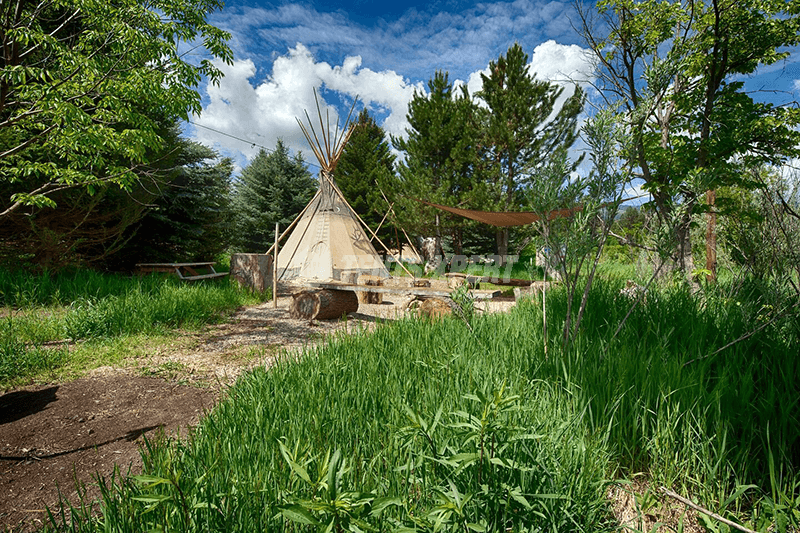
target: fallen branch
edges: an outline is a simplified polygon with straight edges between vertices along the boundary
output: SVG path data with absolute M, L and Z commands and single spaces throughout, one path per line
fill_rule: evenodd
M 661 492 L 700 512 L 728 526 L 739 530 L 746 533 L 757 533 L 755 531 L 740 525 L 727 519 L 698 505 L 670 490 L 664 487 L 660 487 Z

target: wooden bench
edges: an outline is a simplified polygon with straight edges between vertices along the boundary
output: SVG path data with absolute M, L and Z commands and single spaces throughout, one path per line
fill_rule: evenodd
M 395 287 L 358 285 L 335 282 L 318 281 L 312 281 L 307 283 L 310 287 L 332 290 L 341 290 L 357 292 L 370 292 L 388 294 L 399 294 L 407 296 L 438 297 L 449 297 L 453 291 L 452 289 L 435 289 L 427 287 Z M 475 290 L 470 292 L 473 298 L 478 299 L 490 299 L 501 294 L 501 290 Z
M 136 265 L 138 274 L 142 275 L 149 273 L 162 273 L 175 274 L 180 279 L 184 281 L 191 281 L 216 278 L 228 276 L 229 272 L 216 272 L 214 268 L 215 262 L 192 262 L 190 263 L 140 263 Z M 207 270 L 211 272 L 201 274 L 197 270 Z
M 324 319 L 337 318 L 350 312 L 357 312 L 359 305 L 359 300 L 356 293 L 398 294 L 420 298 L 450 298 L 454 290 L 436 289 L 428 287 L 391 287 L 371 285 L 365 285 L 328 281 L 313 281 L 305 283 L 310 289 L 293 293 L 293 300 L 290 306 L 290 314 L 293 318 L 314 319 Z M 501 294 L 500 290 L 477 290 L 469 292 L 474 299 L 490 299 Z

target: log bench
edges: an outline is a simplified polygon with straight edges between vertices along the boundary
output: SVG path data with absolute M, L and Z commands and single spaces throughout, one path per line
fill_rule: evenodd
M 398 294 L 406 296 L 436 297 L 449 297 L 453 291 L 450 289 L 440 289 L 428 287 L 398 287 L 349 284 L 330 281 L 324 281 L 316 282 L 312 281 L 307 283 L 310 287 L 323 289 L 353 291 L 356 292 L 372 292 L 386 294 Z M 501 294 L 501 290 L 474 290 L 470 292 L 475 299 L 490 299 Z
M 192 281 L 218 278 L 228 276 L 229 272 L 216 272 L 214 268 L 215 262 L 188 262 L 186 263 L 140 263 L 136 265 L 138 274 L 141 275 L 149 273 L 162 273 L 175 274 L 180 280 L 187 281 Z M 208 271 L 207 273 L 201 273 L 197 270 Z
M 447 297 L 451 296 L 452 290 L 438 289 L 427 287 L 411 287 L 405 288 L 374 285 L 361 285 L 327 281 L 307 282 L 310 289 L 296 292 L 290 305 L 290 317 L 313 320 L 340 318 L 344 315 L 358 310 L 359 300 L 356 293 L 362 292 L 384 294 L 398 294 L 422 298 Z M 489 299 L 499 295 L 501 290 L 478 290 L 470 292 L 475 299 Z

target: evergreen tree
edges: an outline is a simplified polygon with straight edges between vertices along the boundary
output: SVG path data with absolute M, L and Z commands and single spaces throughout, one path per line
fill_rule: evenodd
M 416 93 L 409 105 L 407 139 L 391 138 L 396 149 L 406 152 L 406 158 L 398 167 L 399 174 L 395 187 L 397 194 L 394 198 L 403 217 L 401 223 L 418 234 L 437 238 L 437 248 L 441 250 L 441 241 L 447 232 L 455 235 L 454 248 L 457 253 L 461 252 L 460 245 L 464 227 L 469 223 L 463 218 L 444 214 L 439 210 L 419 204 L 413 199 L 420 199 L 447 205 L 472 206 L 471 202 L 474 194 L 473 172 L 475 168 L 478 137 L 478 108 L 471 100 L 465 88 L 456 95 L 447 73 L 438 71 L 428 83 L 429 95 Z
M 483 200 L 483 209 L 501 211 L 520 210 L 525 203 L 524 192 L 527 187 L 535 186 L 530 177 L 544 164 L 548 156 L 572 145 L 577 138 L 577 118 L 583 108 L 584 92 L 578 87 L 553 120 L 548 120 L 563 89 L 549 82 L 538 80 L 529 71 L 528 56 L 516 42 L 505 55 L 489 65 L 489 75 L 482 74 L 483 89 L 475 95 L 485 102 L 488 108 L 483 133 L 484 144 L 489 151 L 485 163 L 486 196 Z M 496 232 L 497 254 L 504 257 L 509 251 L 509 228 L 498 228 Z
M 338 162 L 335 173 L 335 181 L 348 202 L 364 221 L 375 231 L 389 208 L 381 194 L 381 190 L 391 183 L 394 172 L 394 163 L 395 157 L 390 151 L 385 132 L 364 108 L 359 115 L 353 131 Z M 390 223 L 385 222 L 377 235 L 385 244 L 395 237 Z
M 275 149 L 271 154 L 262 149 L 244 170 L 236 184 L 232 203 L 235 215 L 235 225 L 232 239 L 234 250 L 244 252 L 265 252 L 274 240 L 275 223 L 279 223 L 282 228 L 287 227 L 308 203 L 317 188 L 317 183 L 306 168 L 302 155 L 298 154 L 292 159 L 283 143 L 280 139 Z
M 178 150 L 177 165 L 161 183 L 150 184 L 150 188 L 160 193 L 141 220 L 130 227 L 126 245 L 105 264 L 115 270 L 132 269 L 136 262 L 199 261 L 211 260 L 227 250 L 231 224 L 230 188 L 234 162 L 228 158 L 213 162 L 219 156 L 214 150 L 198 143 L 181 140 Z

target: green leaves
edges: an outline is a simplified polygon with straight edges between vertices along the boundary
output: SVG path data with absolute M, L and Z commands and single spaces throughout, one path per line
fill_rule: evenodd
M 609 34 L 602 38 L 589 23 L 590 17 L 582 12 L 584 35 L 599 62 L 598 83 L 608 104 L 619 106 L 619 121 L 627 125 L 632 143 L 625 157 L 628 166 L 639 174 L 654 197 L 654 204 L 660 222 L 675 220 L 673 254 L 680 268 L 690 268 L 691 245 L 688 237 L 693 215 L 704 211 L 700 198 L 708 191 L 735 184 L 748 170 L 765 164 L 779 166 L 800 153 L 800 136 L 797 130 L 800 111 L 788 102 L 773 107 L 758 91 L 744 91 L 743 77 L 783 59 L 800 41 L 800 16 L 797 1 L 751 0 L 689 0 L 670 2 L 655 0 L 604 0 L 597 5 Z M 688 207 L 681 218 L 672 217 L 678 201 Z M 708 249 L 711 258 L 716 256 L 713 229 L 709 236 Z M 715 270 L 715 260 L 708 265 Z
M 291 492 L 284 497 L 289 502 L 278 506 L 279 514 L 290 521 L 304 525 L 314 526 L 317 531 L 350 531 L 356 533 L 366 531 L 379 531 L 378 524 L 373 521 L 387 508 L 403 504 L 399 498 L 391 497 L 377 498 L 375 494 L 343 490 L 344 483 L 352 470 L 338 448 L 332 456 L 328 450 L 323 460 L 317 463 L 317 475 L 314 479 L 309 476 L 306 466 L 315 462 L 313 458 L 306 457 L 299 461 L 297 457 L 298 445 L 291 453 L 282 441 L 278 441 L 281 454 L 295 475 L 299 477 L 311 490 L 311 498 L 300 498 Z
M 485 102 L 488 108 L 482 130 L 481 141 L 488 151 L 483 161 L 487 191 L 483 209 L 502 211 L 513 211 L 522 209 L 526 191 L 537 191 L 541 184 L 537 183 L 536 171 L 547 164 L 554 154 L 569 149 L 577 138 L 577 117 L 583 110 L 584 93 L 577 85 L 574 94 L 564 104 L 555 117 L 551 118 L 558 98 L 565 88 L 549 82 L 536 79 L 534 73 L 529 72 L 528 56 L 516 42 L 495 62 L 490 62 L 488 75 L 482 73 L 483 89 L 475 96 Z M 508 253 L 509 229 L 497 230 L 497 253 L 502 256 Z
M 429 94 L 416 93 L 409 105 L 407 139 L 392 138 L 393 145 L 399 150 L 406 152 L 406 158 L 398 167 L 399 176 L 393 190 L 396 196 L 390 199 L 398 203 L 397 213 L 401 218 L 400 225 L 421 235 L 441 237 L 452 228 L 464 228 L 464 219 L 442 214 L 437 210 L 417 204 L 413 199 L 422 199 L 448 205 L 467 205 L 475 201 L 478 188 L 476 177 L 476 158 L 480 156 L 479 110 L 465 90 L 460 95 L 455 91 L 447 73 L 438 70 L 428 83 Z
M 410 408 L 405 409 L 412 424 L 397 431 L 398 442 L 408 449 L 410 465 L 402 472 L 419 473 L 409 478 L 411 493 L 422 492 L 420 496 L 407 503 L 406 515 L 421 531 L 486 531 L 544 529 L 556 531 L 572 529 L 569 514 L 585 512 L 592 504 L 580 511 L 583 488 L 573 487 L 567 490 L 560 480 L 566 479 L 590 465 L 586 443 L 574 439 L 575 421 L 557 416 L 550 401 L 559 396 L 554 390 L 549 390 L 540 397 L 541 389 L 529 389 L 527 394 L 536 397 L 537 412 L 525 406 L 530 399 L 511 393 L 505 383 L 493 386 L 487 384 L 462 397 L 463 407 L 444 414 L 439 409 L 430 422 Z M 439 452 L 431 457 L 426 443 L 408 436 L 421 435 L 429 442 L 435 441 Z
M 46 205 L 34 198 L 48 195 L 59 186 L 84 187 L 98 183 L 129 186 L 136 178 L 132 170 L 146 162 L 150 151 L 157 150 L 163 143 L 157 127 L 158 120 L 174 121 L 200 109 L 200 97 L 195 88 L 203 75 L 213 82 L 222 74 L 211 62 L 189 63 L 179 50 L 179 43 L 201 39 L 210 52 L 228 63 L 233 58 L 225 42 L 229 35 L 209 25 L 204 18 L 223 4 L 215 0 L 198 3 L 175 0 L 101 2 L 93 0 L 58 0 L 39 4 L 15 0 L 0 15 L 2 50 L 0 57 L 0 172 L 0 217 L 6 216 L 23 205 Z M 28 179 L 14 183 L 9 193 L 6 187 L 20 168 Z M 53 172 L 44 175 L 36 167 L 42 164 L 53 164 Z

